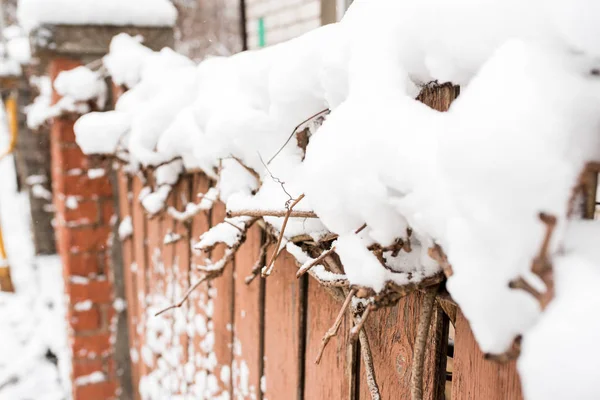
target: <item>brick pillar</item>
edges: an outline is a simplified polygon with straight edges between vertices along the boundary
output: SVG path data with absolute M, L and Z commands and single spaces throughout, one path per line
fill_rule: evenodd
M 105 176 L 90 178 L 87 173 L 91 165 L 90 159 L 84 155 L 75 140 L 74 125 L 78 115 L 57 117 L 51 122 L 50 137 L 51 170 L 55 211 L 55 228 L 58 251 L 62 261 L 68 312 L 69 342 L 72 352 L 72 386 L 74 400 L 105 400 L 114 399 L 129 400 L 134 396 L 131 384 L 126 310 L 121 305 L 124 299 L 123 270 L 118 239 L 114 241 L 118 219 L 114 206 L 116 194 L 110 180 L 112 172 L 107 171 Z M 111 38 L 121 32 L 144 36 L 150 47 L 156 50 L 173 44 L 173 31 L 169 28 L 146 28 L 99 26 L 46 25 L 31 33 L 32 53 L 41 59 L 53 81 L 61 73 L 106 55 Z M 58 94 L 53 92 L 53 104 L 59 100 Z
M 74 399 L 105 399 L 120 398 L 119 378 L 116 373 L 114 356 L 115 332 L 117 314 L 113 306 L 116 296 L 113 290 L 113 266 L 110 261 L 109 244 L 115 219 L 111 185 L 107 176 L 91 179 L 87 174 L 90 163 L 76 143 L 73 128 L 77 116 L 68 116 L 55 119 L 52 123 L 50 137 L 54 205 L 56 210 L 55 223 L 59 251 L 63 264 L 63 270 L 68 307 L 69 342 L 72 352 L 72 383 Z M 80 65 L 78 60 L 57 57 L 49 62 L 49 72 L 53 81 L 60 72 L 72 69 Z M 53 93 L 54 101 L 58 100 L 57 94 Z

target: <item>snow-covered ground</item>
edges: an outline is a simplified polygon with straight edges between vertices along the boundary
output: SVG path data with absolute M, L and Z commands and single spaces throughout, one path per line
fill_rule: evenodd
M 16 294 L 0 293 L 0 400 L 61 400 L 70 398 L 69 377 L 69 357 L 67 348 L 65 310 L 61 265 L 59 258 L 55 256 L 35 257 L 30 230 L 30 217 L 27 193 L 17 193 L 13 158 L 9 156 L 0 162 L 0 222 L 3 229 L 6 248 L 16 290 Z M 4 149 L 8 143 L 3 115 L 0 115 L 0 148 Z

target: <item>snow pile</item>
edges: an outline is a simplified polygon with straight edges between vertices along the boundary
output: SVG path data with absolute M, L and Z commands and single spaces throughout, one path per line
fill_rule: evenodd
M 101 74 L 86 67 L 81 66 L 68 71 L 61 72 L 53 82 L 56 91 L 62 98 L 52 105 L 52 82 L 43 77 L 32 83 L 37 86 L 40 94 L 27 109 L 27 124 L 32 129 L 38 129 L 48 120 L 68 113 L 79 114 L 88 113 L 94 109 L 102 109 L 106 106 L 107 96 L 107 87 Z M 110 142 L 103 140 L 98 145 L 110 146 Z M 119 122 L 115 122 L 109 125 L 113 126 Z M 116 144 L 109 149 L 114 150 Z
M 70 357 L 67 344 L 66 314 L 63 284 L 62 266 L 57 256 L 36 257 L 31 239 L 28 196 L 17 192 L 13 159 L 11 155 L 0 163 L 0 174 L 3 178 L 3 183 L 0 189 L 0 222 L 5 230 L 4 238 L 13 280 L 17 293 L 0 293 L 0 318 L 2 325 L 0 332 L 0 399 L 30 399 L 42 397 L 49 400 L 61 400 L 70 398 Z M 0 147 L 5 148 L 8 139 L 3 118 L 0 127 Z
M 0 76 L 8 76 L 12 77 L 21 75 L 23 65 L 29 64 L 31 57 L 30 44 L 27 36 L 20 27 L 12 25 L 3 30 L 2 34 L 4 38 L 4 42 L 0 44 Z
M 167 0 L 106 0 L 99 2 L 95 0 L 19 0 L 18 7 L 18 16 L 20 24 L 27 29 L 30 30 L 42 24 L 92 25 L 147 26 L 170 27 L 174 25 L 177 17 L 177 12 L 172 3 Z
M 529 362 L 555 334 L 550 330 L 579 297 L 561 270 L 568 263 L 589 276 L 600 265 L 600 257 L 589 252 L 590 244 L 575 246 L 569 256 L 560 252 L 574 237 L 570 203 L 578 178 L 587 163 L 600 160 L 600 82 L 598 72 L 600 14 L 581 10 L 597 8 L 590 0 L 516 1 L 356 0 L 342 22 L 324 27 L 287 43 L 226 58 L 212 58 L 196 66 L 168 49 L 152 54 L 135 39 L 119 35 L 105 61 L 117 82 L 131 88 L 119 101 L 114 112 L 84 116 L 75 126 L 79 144 L 89 154 L 115 153 L 128 160 L 131 171 L 153 169 L 152 184 L 140 199 L 150 213 L 161 212 L 169 191 L 183 171 L 200 169 L 217 180 L 216 189 L 229 211 L 266 210 L 283 211 L 304 194 L 294 211 L 314 211 L 319 218 L 292 218 L 287 225 L 282 245 L 294 251 L 300 263 L 308 262 L 309 256 L 286 242 L 303 235 L 317 241 L 331 232 L 338 236 L 332 244 L 351 284 L 382 291 L 390 281 L 400 285 L 417 283 L 440 272 L 438 262 L 430 257 L 431 248 L 440 245 L 454 270 L 446 285 L 468 318 L 483 352 L 503 353 L 518 335 L 524 335 L 523 381 L 530 398 L 548 398 L 541 387 L 556 364 Z M 530 270 L 544 237 L 545 227 L 537 216 L 542 212 L 554 216 L 558 222 L 549 252 L 556 258 L 557 299 L 543 316 L 536 300 L 523 291 L 509 289 L 510 282 L 521 277 L 543 292 L 543 284 Z M 461 96 L 445 114 L 414 100 L 421 89 L 431 82 L 461 84 Z M 218 226 L 202 238 L 203 245 L 239 241 L 240 231 L 230 224 L 248 221 L 243 217 Z M 593 345 L 580 331 L 596 328 L 574 314 L 569 318 L 576 346 Z M 283 217 L 264 218 L 275 231 L 283 230 Z M 581 398 L 600 396 L 597 389 L 582 385 Z M 379 259 L 371 249 L 386 249 Z

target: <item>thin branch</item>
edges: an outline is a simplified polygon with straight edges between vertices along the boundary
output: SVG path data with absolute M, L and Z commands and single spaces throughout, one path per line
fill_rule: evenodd
M 521 277 L 510 282 L 509 284 L 509 288 L 523 290 L 531 295 L 539 301 L 541 301 L 542 298 L 542 294 L 537 290 L 523 278 Z
M 370 304 L 369 304 L 364 311 L 360 320 L 351 330 L 350 333 L 350 338 L 352 341 L 356 341 L 366 321 L 374 307 Z
M 426 348 L 436 295 L 439 287 L 427 289 L 422 306 L 419 321 L 415 346 L 413 355 L 412 366 L 411 392 L 412 396 L 412 400 L 423 400 L 424 384 L 423 376 Z
M 487 360 L 492 361 L 503 364 L 517 359 L 519 357 L 521 350 L 521 346 L 522 336 L 517 336 L 514 340 L 510 349 L 505 352 L 501 354 L 496 354 L 486 353 L 483 357 Z
M 380 390 L 379 389 L 376 378 L 372 354 L 369 341 L 367 335 L 362 329 L 359 333 L 359 337 L 361 348 L 361 352 L 365 368 L 367 383 L 372 400 L 380 400 L 381 398 Z
M 242 217 L 285 217 L 289 212 L 289 210 L 240 210 L 236 211 L 227 211 L 227 218 Z M 290 214 L 290 218 L 318 218 L 315 212 L 309 211 L 292 211 Z
M 348 294 L 343 304 L 335 321 L 333 326 L 326 332 L 322 340 L 322 343 L 319 352 L 315 361 L 316 365 L 320 363 L 322 356 L 327 345 L 332 337 L 336 336 L 340 326 L 345 313 L 353 297 L 356 292 L 356 289 L 352 289 Z
M 287 145 L 297 132 L 299 129 L 301 127 L 308 122 L 315 118 L 316 118 L 320 117 L 323 113 L 323 116 L 329 115 L 330 111 L 329 109 L 325 109 L 311 116 L 296 126 L 292 133 L 288 138 L 286 141 L 279 149 L 271 158 L 268 162 L 267 165 L 269 165 L 281 152 Z
M 164 313 L 168 311 L 173 309 L 182 307 L 185 302 L 189 297 L 193 291 L 203 283 L 207 281 L 211 278 L 210 274 L 207 274 L 191 286 L 188 290 L 184 295 L 182 299 L 177 303 L 170 306 L 160 311 L 155 314 L 155 317 L 159 316 Z
M 272 244 L 272 240 L 267 239 L 260 249 L 259 256 L 252 270 L 250 275 L 245 278 L 245 283 L 248 285 L 252 283 L 260 273 L 263 267 L 264 260 L 266 259 L 266 255 L 268 250 L 268 247 Z
M 316 265 L 320 264 L 321 263 L 330 255 L 335 251 L 335 246 L 330 249 L 325 251 L 318 257 L 311 262 L 302 266 L 301 267 L 297 272 L 296 277 L 299 278 Z
M 436 244 L 436 245 L 428 250 L 429 257 L 438 262 L 444 273 L 447 278 L 451 277 L 453 274 L 453 270 L 451 265 L 448 261 L 446 254 L 440 246 Z
M 268 268 L 262 273 L 263 277 L 269 276 L 272 272 L 274 267 L 275 261 L 279 251 L 285 232 L 286 227 L 290 217 L 290 215 L 293 209 L 306 195 L 302 194 L 289 206 L 288 211 L 285 217 L 283 222 L 281 231 L 274 251 L 270 262 Z

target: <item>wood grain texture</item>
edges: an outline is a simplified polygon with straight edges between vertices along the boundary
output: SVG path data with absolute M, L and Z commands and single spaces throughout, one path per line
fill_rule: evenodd
M 201 381 L 206 379 L 208 371 L 209 354 L 212 348 L 210 337 L 208 333 L 209 323 L 212 319 L 207 315 L 213 303 L 209 303 L 208 284 L 204 283 L 191 294 L 188 303 L 188 315 L 189 325 L 188 334 L 190 335 L 189 358 L 192 364 L 194 372 L 189 378 L 190 393 L 199 398 L 205 398 L 205 384 Z M 210 229 L 210 216 L 206 213 L 200 213 L 193 217 L 190 228 L 191 236 L 189 243 L 192 247 L 198 242 L 201 235 Z M 191 283 L 196 282 L 204 275 L 197 270 L 197 266 L 204 265 L 207 255 L 199 251 L 193 250 L 191 254 L 189 277 Z M 192 194 L 190 201 L 197 201 L 195 196 L 199 193 L 206 193 L 209 187 L 209 182 L 204 175 L 196 174 L 191 176 L 192 182 Z
M 369 340 L 374 361 L 374 368 L 382 399 L 411 399 L 411 384 L 413 353 L 423 297 L 422 293 L 414 293 L 402 299 L 396 306 L 379 310 L 371 315 L 365 325 L 365 330 Z M 442 309 L 436 306 L 432 320 L 426 354 L 424 370 L 424 399 L 437 400 L 443 399 L 445 376 L 447 333 L 448 322 L 443 315 Z M 360 399 L 371 399 L 366 380 L 364 366 L 360 364 Z
M 459 309 L 455 326 L 456 332 L 453 366 L 453 379 L 452 400 L 522 400 L 522 396 L 519 378 L 515 362 L 503 364 L 485 360 L 483 355 L 476 342 L 467 320 Z
M 135 328 L 136 332 L 136 350 L 138 361 L 138 369 L 140 378 L 147 375 L 149 370 L 142 357 L 142 352 L 145 342 L 146 312 L 146 297 L 148 290 L 146 278 L 146 270 L 148 267 L 146 256 L 146 219 L 144 210 L 138 199 L 144 184 L 138 176 L 132 177 L 132 196 L 131 200 L 132 208 L 132 214 L 133 234 L 132 238 L 134 251 L 134 258 L 135 262 L 131 269 L 135 280 L 137 307 L 135 316 L 137 321 Z
M 337 336 L 332 338 L 324 352 L 320 364 L 314 364 L 321 345 L 323 335 L 331 328 L 343 304 L 335 300 L 333 296 L 314 279 L 309 279 L 307 297 L 307 308 L 306 350 L 305 365 L 305 385 L 304 394 L 306 399 L 350 399 L 352 395 L 352 374 L 348 374 L 348 366 L 352 364 L 352 354 L 347 350 L 351 344 L 348 334 L 352 326 L 351 315 L 347 311 L 339 328 Z
M 246 241 L 237 252 L 235 259 L 235 283 L 234 338 L 232 371 L 233 399 L 259 399 L 263 397 L 260 388 L 260 379 L 263 373 L 262 350 L 263 333 L 262 328 L 262 318 L 264 311 L 264 281 L 260 278 L 256 278 L 249 286 L 245 282 L 245 278 L 250 275 L 256 263 L 259 259 L 263 236 L 261 228 L 254 225 L 248 232 Z
M 218 394 L 223 392 L 227 392 L 231 395 L 232 390 L 231 377 L 231 367 L 233 359 L 233 330 L 234 296 L 234 272 L 235 267 L 233 261 L 225 266 L 223 274 L 219 277 L 210 282 L 209 297 L 213 304 L 214 312 L 212 316 L 212 321 L 214 332 L 214 353 L 216 357 L 217 365 L 210 372 L 216 375 L 219 388 Z M 219 202 L 213 206 L 211 216 L 212 226 L 219 224 L 225 219 L 225 208 L 224 204 Z M 223 245 L 217 245 L 210 255 L 214 263 L 223 258 L 226 247 Z
M 172 228 L 171 233 L 177 237 L 176 241 L 168 246 L 173 253 L 173 260 L 172 264 L 173 274 L 173 280 L 171 283 L 171 294 L 173 302 L 178 302 L 189 287 L 190 283 L 190 225 L 184 222 L 176 221 L 172 218 L 168 217 L 172 222 Z M 179 394 L 183 395 L 187 394 L 188 384 L 183 367 L 190 362 L 190 338 L 188 334 L 187 326 L 193 322 L 189 320 L 189 303 L 174 312 L 174 323 L 173 327 L 174 333 L 172 346 L 176 349 L 181 361 L 177 367 L 177 380 L 179 384 Z M 174 207 L 178 210 L 183 210 L 188 202 L 192 200 L 191 196 L 192 184 L 192 177 L 186 174 L 174 188 L 171 196 L 169 205 Z
M 303 332 L 302 328 L 303 312 L 302 308 L 304 294 L 302 290 L 302 282 L 296 278 L 297 265 L 294 258 L 284 251 L 278 259 L 273 274 L 266 279 L 265 308 L 265 354 L 264 361 L 265 389 L 264 398 L 272 400 L 285 399 L 301 399 L 302 383 L 301 370 L 298 364 L 304 362 L 302 357 L 300 336 Z M 272 246 L 267 254 L 271 254 L 273 250 Z
M 137 349 L 139 345 L 136 332 L 138 309 L 136 273 L 132 270 L 132 265 L 135 261 L 134 256 L 134 245 L 133 236 L 123 239 L 121 243 L 123 261 L 125 294 L 128 310 L 127 314 L 128 318 L 129 341 L 131 364 L 131 378 L 134 391 L 134 398 L 137 400 L 140 398 L 138 389 L 140 376 L 139 373 L 139 357 L 131 357 L 132 352 L 131 349 Z M 129 194 L 131 193 L 131 177 L 121 170 L 119 170 L 117 176 L 118 181 L 119 205 L 121 220 L 127 217 L 132 218 L 132 206 Z

